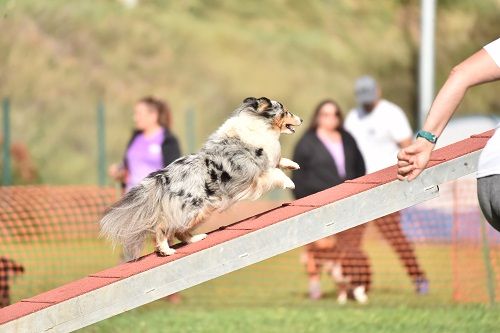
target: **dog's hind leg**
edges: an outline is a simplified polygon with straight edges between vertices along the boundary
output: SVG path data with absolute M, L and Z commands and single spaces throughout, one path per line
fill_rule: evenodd
M 183 233 L 186 235 L 179 235 L 184 238 L 182 240 L 188 243 L 194 243 L 202 240 L 206 238 L 207 234 L 204 233 L 200 234 L 193 235 L 189 232 L 204 222 L 214 209 L 210 206 L 206 206 L 199 210 L 198 212 L 192 220 L 188 224 L 188 228 L 186 232 Z
M 175 235 L 176 238 L 183 242 L 190 243 L 194 243 L 201 240 L 205 239 L 207 236 L 207 234 L 202 234 L 192 235 L 189 231 L 186 231 L 182 232 L 177 232 Z
M 156 252 L 161 256 L 166 256 L 173 255 L 176 251 L 175 249 L 171 248 L 170 249 L 169 242 L 171 242 L 171 238 L 170 232 L 163 227 L 157 226 L 155 231 L 156 239 Z
M 144 240 L 143 237 L 135 237 L 133 238 L 128 240 L 123 249 L 123 259 L 125 262 L 133 260 L 139 258 L 141 254 Z
M 207 236 L 207 234 L 203 233 L 199 234 L 197 234 L 191 237 L 188 241 L 188 243 L 194 243 L 202 240 L 206 238 Z
M 175 236 L 179 241 L 188 243 L 189 239 L 193 236 L 192 235 L 189 231 L 180 231 L 175 233 Z

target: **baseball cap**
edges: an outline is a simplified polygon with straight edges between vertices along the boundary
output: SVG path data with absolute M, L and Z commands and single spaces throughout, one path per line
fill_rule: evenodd
M 376 101 L 378 97 L 378 91 L 377 84 L 374 78 L 370 76 L 366 75 L 357 79 L 355 83 L 355 93 L 357 102 L 361 105 L 366 104 L 372 103 Z

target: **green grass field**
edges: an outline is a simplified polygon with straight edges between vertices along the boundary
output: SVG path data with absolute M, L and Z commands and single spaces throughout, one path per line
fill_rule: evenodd
M 500 326 L 499 307 L 489 307 L 485 305 L 455 305 L 451 299 L 451 277 L 449 259 L 449 247 L 437 246 L 420 247 L 419 252 L 433 284 L 432 292 L 426 296 L 416 296 L 407 278 L 397 262 L 383 246 L 371 243 L 367 246 L 371 250 L 375 272 L 375 284 L 369 305 L 363 306 L 353 303 L 343 306 L 336 304 L 334 287 L 327 278 L 322 279 L 325 295 L 321 301 L 309 301 L 306 296 L 306 283 L 302 268 L 297 261 L 300 253 L 296 250 L 182 292 L 183 302 L 178 305 L 170 304 L 164 299 L 89 327 L 83 332 L 294 332 L 495 332 Z
M 455 332 L 497 332 L 500 324 L 499 307 L 489 308 L 481 305 L 469 306 L 436 306 L 428 301 L 416 302 L 412 304 L 376 304 L 365 306 L 350 305 L 341 307 L 331 300 L 326 300 L 315 303 L 304 301 L 301 305 L 242 307 L 224 307 L 220 306 L 204 307 L 184 304 L 179 306 L 156 303 L 89 327 L 82 332 L 251 332 Z
M 85 328 L 83 332 L 334 332 L 495 332 L 500 326 L 500 307 L 481 304 L 455 304 L 452 299 L 452 268 L 451 264 L 452 248 L 448 245 L 418 245 L 418 254 L 431 282 L 431 294 L 424 296 L 416 296 L 409 280 L 394 254 L 386 244 L 376 239 L 371 239 L 364 244 L 371 257 L 374 274 L 374 286 L 369 305 L 363 306 L 353 303 L 340 307 L 335 300 L 335 288 L 325 275 L 323 279 L 324 297 L 320 302 L 307 300 L 305 274 L 299 260 L 300 250 L 295 250 L 189 289 L 182 292 L 182 302 L 176 305 L 160 300 Z M 1 249 L 14 257 L 18 253 L 37 253 L 44 258 L 44 266 L 39 261 L 25 262 L 28 274 L 17 280 L 13 291 L 15 300 L 53 287 L 59 283 L 42 278 L 52 274 L 58 277 L 58 281 L 69 281 L 114 264 L 117 260 L 117 254 L 110 254 L 108 245 L 91 241 L 79 241 L 71 245 L 41 245 L 36 243 Z M 477 281 L 479 288 L 484 288 L 484 283 Z

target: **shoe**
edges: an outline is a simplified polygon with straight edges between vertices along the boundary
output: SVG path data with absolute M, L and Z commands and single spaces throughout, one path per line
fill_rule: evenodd
M 330 270 L 332 278 L 336 283 L 343 283 L 347 282 L 347 279 L 344 277 L 342 268 L 341 264 L 337 263 L 338 262 L 333 262 Z
M 174 304 L 178 304 L 182 302 L 182 298 L 180 294 L 179 293 L 175 293 L 163 298 L 170 303 Z
M 353 296 L 356 301 L 361 304 L 365 304 L 368 303 L 368 295 L 367 297 L 365 286 L 361 285 L 354 288 L 352 294 L 353 292 Z
M 415 279 L 415 283 L 416 293 L 420 295 L 425 295 L 429 293 L 429 282 L 426 278 L 422 277 Z
M 322 296 L 320 281 L 312 280 L 314 281 L 309 281 L 309 298 L 312 300 L 317 300 L 321 298 Z
M 345 305 L 347 303 L 348 297 L 347 292 L 345 291 L 341 292 L 340 292 L 337 298 L 337 301 L 339 305 Z

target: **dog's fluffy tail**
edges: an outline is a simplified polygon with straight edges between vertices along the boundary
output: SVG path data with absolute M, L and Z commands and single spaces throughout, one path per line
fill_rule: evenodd
M 108 209 L 100 222 L 101 235 L 111 240 L 114 244 L 119 243 L 123 245 L 124 253 L 124 258 L 126 261 L 134 259 L 140 256 L 145 237 L 150 232 L 154 232 L 156 225 L 161 222 L 162 216 L 162 201 L 164 193 L 164 189 L 161 182 L 156 181 L 157 176 L 150 178 L 146 178 L 141 184 L 134 187 L 128 192 L 117 202 Z

